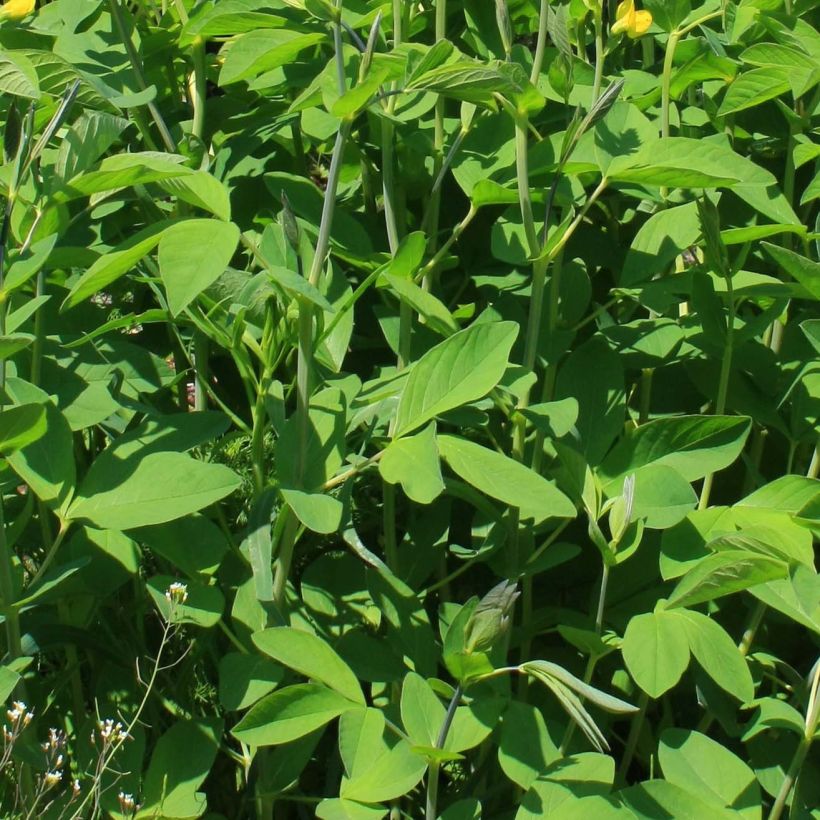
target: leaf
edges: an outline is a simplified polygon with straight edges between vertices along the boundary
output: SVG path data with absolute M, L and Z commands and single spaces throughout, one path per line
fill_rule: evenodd
M 716 683 L 743 703 L 750 701 L 754 696 L 754 683 L 745 658 L 727 632 L 713 619 L 699 612 L 683 609 L 680 613 L 683 618 L 690 649 L 696 660 L 703 669 Z
M 620 791 L 619 797 L 637 820 L 656 820 L 659 816 L 681 820 L 702 820 L 707 817 L 711 820 L 737 820 L 737 813 L 728 809 L 723 809 L 693 793 L 665 780 L 650 780 Z
M 656 464 L 672 467 L 688 481 L 692 482 L 725 468 L 738 458 L 745 444 L 751 425 L 751 419 L 740 416 L 680 416 L 653 420 L 631 429 L 609 454 L 601 467 L 602 478 L 613 483 L 640 467 Z
M 510 322 L 474 324 L 443 341 L 425 353 L 413 366 L 401 395 L 396 413 L 394 438 L 398 438 L 417 429 L 438 415 L 484 396 L 499 382 L 507 366 L 509 354 L 518 332 L 517 324 Z
M 678 682 L 689 664 L 690 652 L 684 623 L 676 613 L 659 611 L 636 616 L 631 618 L 624 634 L 622 649 L 623 657 L 628 671 L 639 687 L 651 697 L 658 698 Z
M 667 781 L 698 795 L 701 799 L 715 806 L 733 809 L 749 820 L 760 818 L 760 789 L 754 773 L 750 767 L 721 744 L 698 732 L 674 728 L 668 728 L 661 735 L 658 751 L 660 765 Z
M 5 50 L 0 56 L 0 93 L 36 100 L 40 99 L 40 86 L 36 70 L 30 59 L 22 52 Z
M 246 709 L 273 690 L 284 679 L 285 671 L 281 666 L 266 658 L 239 652 L 231 652 L 220 657 L 218 674 L 220 703 L 227 711 L 237 711 Z
M 106 112 L 86 110 L 73 122 L 61 144 L 54 169 L 61 179 L 66 180 L 74 177 L 90 168 L 115 143 L 130 124 L 127 119 Z
M 528 661 L 521 665 L 521 669 L 529 674 L 544 675 L 555 678 L 579 695 L 602 710 L 614 714 L 633 714 L 637 712 L 638 708 L 620 699 L 602 692 L 574 676 L 561 666 L 544 660 Z
M 60 194 L 60 198 L 69 199 L 98 193 L 107 192 L 139 184 L 143 185 L 193 173 L 191 169 L 182 164 L 186 158 L 179 155 L 147 151 L 113 155 L 102 160 L 97 168 L 82 173 L 69 180 Z
M 241 481 L 238 475 L 224 465 L 201 462 L 181 453 L 169 452 L 148 453 L 144 458 L 130 458 L 110 464 L 87 475 L 66 515 L 70 519 L 87 521 L 103 529 L 123 530 L 170 521 L 201 509 L 227 496 L 240 486 Z
M 619 282 L 624 287 L 632 287 L 664 272 L 676 257 L 697 241 L 701 234 L 696 203 L 692 202 L 657 211 L 643 223 L 635 236 L 625 258 Z
M 555 399 L 573 398 L 578 404 L 578 418 L 575 425 L 579 437 L 581 451 L 590 465 L 598 464 L 623 428 L 625 412 L 625 398 L 623 368 L 620 358 L 601 336 L 594 336 L 571 353 L 559 369 L 555 391 Z
M 160 180 L 157 184 L 168 193 L 180 200 L 207 211 L 225 222 L 230 221 L 231 211 L 230 194 L 225 184 L 216 179 L 213 175 L 203 170 L 197 170 L 190 174 L 173 178 Z
M 267 268 L 268 275 L 273 283 L 283 289 L 286 293 L 298 298 L 300 297 L 315 305 L 326 312 L 334 312 L 334 308 L 316 287 L 312 286 L 307 279 L 292 270 L 279 266 L 271 266 Z
M 575 516 L 575 506 L 556 486 L 524 465 L 503 454 L 473 442 L 453 436 L 438 435 L 438 447 L 442 457 L 457 475 L 480 491 L 509 505 L 520 509 L 523 518 L 534 518 L 537 523 L 551 517 L 571 518 Z
M 76 482 L 76 472 L 72 432 L 64 416 L 49 400 L 43 404 L 46 426 L 45 433 L 26 445 L 5 455 L 12 468 L 31 489 L 37 497 L 52 509 L 58 509 L 68 500 Z
M 281 29 L 271 30 L 263 29 L 245 33 L 236 38 L 227 50 L 219 76 L 218 84 L 222 87 L 243 80 L 251 79 L 263 73 L 292 62 L 300 52 L 325 41 L 326 35 L 322 33 L 303 33 Z
M 764 241 L 761 246 L 780 268 L 802 285 L 814 300 L 820 300 L 820 264 L 792 251 Z
M 396 276 L 389 273 L 383 273 L 380 278 L 382 282 L 386 283 L 399 299 L 421 315 L 429 326 L 442 335 L 449 336 L 459 330 L 458 325 L 447 308 L 437 297 L 415 284 L 412 280 Z
M 214 627 L 221 619 L 225 605 L 224 597 L 218 586 L 210 586 L 195 580 L 186 581 L 188 596 L 184 603 L 174 605 L 173 610 L 165 594 L 169 588 L 177 579 L 168 575 L 157 575 L 147 580 L 147 589 L 163 618 L 175 624 L 190 624 L 206 628 Z
M 270 13 L 267 0 L 222 0 L 215 4 L 200 4 L 193 9 L 180 34 L 180 46 L 187 47 L 198 37 L 209 38 L 223 36 L 227 36 L 268 27 L 275 28 L 284 26 L 288 23 L 285 18 Z
M 431 424 L 418 434 L 391 441 L 379 463 L 379 471 L 383 479 L 390 484 L 400 483 L 408 498 L 420 504 L 429 505 L 446 489 L 442 478 L 435 432 L 435 424 Z
M 787 564 L 780 560 L 737 550 L 726 550 L 708 556 L 700 561 L 682 577 L 668 599 L 668 608 L 690 606 L 750 588 L 774 579 L 787 577 L 788 569 Z
M 322 685 L 309 683 L 289 686 L 264 697 L 252 707 L 233 729 L 232 734 L 239 740 L 252 746 L 265 746 L 281 744 L 300 738 L 325 725 L 346 711 L 363 708 L 345 697 Z
M 235 224 L 209 219 L 192 219 L 178 223 L 164 231 L 159 241 L 158 260 L 160 271 L 168 297 L 168 304 L 173 316 L 178 315 L 203 291 L 219 278 L 225 271 L 232 258 L 240 237 L 239 229 Z
M 688 188 L 710 188 L 731 186 L 743 180 L 746 160 L 723 144 L 684 137 L 666 137 L 645 145 L 633 155 L 614 159 L 609 169 L 608 176 L 613 182 L 628 182 L 649 185 Z
M 411 672 L 406 675 L 402 686 L 400 706 L 402 723 L 412 744 L 418 746 L 435 747 L 445 718 L 445 708 L 426 680 L 416 673 Z
M 197 791 L 206 779 L 217 755 L 223 722 L 213 719 L 194 720 L 178 720 L 160 737 L 155 746 L 144 778 L 142 792 L 142 809 L 166 818 L 185 818 L 198 816 L 205 810 L 206 802 L 205 796 Z
M 302 524 L 312 531 L 324 534 L 328 534 L 338 531 L 342 522 L 344 511 L 344 507 L 341 501 L 332 496 L 322 493 L 309 493 L 299 490 L 281 487 L 280 491 L 284 500 Z
M 787 71 L 783 68 L 770 67 L 747 70 L 734 79 L 730 85 L 717 112 L 718 116 L 725 116 L 754 107 L 779 96 L 789 91 L 791 87 Z
M 420 755 L 416 754 L 410 744 L 400 739 L 389 751 L 373 760 L 367 770 L 343 783 L 340 792 L 341 798 L 369 803 L 392 800 L 411 791 L 421 780 L 427 768 L 427 761 Z
M 512 701 L 504 712 L 497 754 L 500 766 L 506 776 L 523 789 L 528 789 L 535 779 L 544 772 L 549 764 L 554 762 L 560 757 L 558 748 L 550 736 L 541 711 L 530 704 Z
M 253 634 L 252 638 L 256 646 L 263 652 L 275 660 L 307 677 L 326 685 L 354 703 L 364 704 L 365 702 L 358 680 L 350 668 L 334 650 L 321 638 L 313 634 L 288 627 L 276 627 Z
M 129 238 L 112 250 L 99 257 L 73 285 L 62 305 L 62 311 L 76 306 L 112 283 L 135 267 L 137 263 L 155 248 L 170 225 L 168 220 L 151 225 Z
M 43 405 L 35 404 L 25 404 L 25 405 L 3 409 L 0 413 L 0 453 L 6 455 L 13 451 L 30 444 L 46 433 L 47 427 L 46 411 Z

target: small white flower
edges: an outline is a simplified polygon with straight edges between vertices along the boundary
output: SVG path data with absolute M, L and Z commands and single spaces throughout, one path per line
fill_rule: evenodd
M 62 772 L 58 770 L 54 770 L 52 771 L 48 771 L 44 776 L 44 783 L 46 788 L 49 789 L 57 785 L 62 779 Z
M 171 604 L 182 605 L 187 601 L 188 596 L 187 585 L 179 582 L 173 582 L 168 588 L 165 593 L 166 598 Z

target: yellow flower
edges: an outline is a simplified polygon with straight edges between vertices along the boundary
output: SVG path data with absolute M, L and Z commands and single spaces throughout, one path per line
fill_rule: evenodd
M 35 10 L 35 0 L 8 0 L 0 8 L 0 16 L 15 19 L 22 19 Z
M 648 30 L 652 23 L 652 14 L 646 10 L 636 11 L 635 7 L 634 0 L 624 0 L 618 6 L 616 14 L 616 21 L 611 30 L 613 34 L 626 33 L 630 38 L 635 39 L 642 35 Z

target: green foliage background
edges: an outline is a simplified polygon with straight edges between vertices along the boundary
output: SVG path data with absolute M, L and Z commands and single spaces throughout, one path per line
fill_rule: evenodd
M 4 156 L 0 176 L 0 598 L 5 636 L 0 691 L 10 703 L 0 776 L 3 817 L 318 818 L 762 818 L 818 816 L 820 582 L 814 564 L 820 513 L 817 436 L 820 397 L 819 126 L 820 50 L 816 0 L 645 0 L 643 7 L 600 0 L 51 0 L 11 0 L 0 8 L 0 98 Z

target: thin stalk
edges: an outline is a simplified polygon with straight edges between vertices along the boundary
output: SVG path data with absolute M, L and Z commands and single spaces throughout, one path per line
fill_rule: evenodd
M 728 386 L 732 363 L 734 338 L 734 325 L 736 310 L 734 302 L 731 275 L 726 277 L 727 285 L 727 296 L 729 303 L 729 312 L 727 330 L 727 336 L 722 358 L 715 409 L 715 415 L 722 415 L 725 411 Z M 714 473 L 710 473 L 705 477 L 699 502 L 699 509 L 705 509 L 708 505 L 714 478 Z
M 444 163 L 444 145 L 445 141 L 444 120 L 445 100 L 443 96 L 439 95 L 436 100 L 434 115 L 434 170 L 433 179 L 437 182 Z M 441 186 L 435 184 L 431 193 L 429 209 L 425 221 L 425 226 L 428 233 L 428 249 L 429 253 L 435 253 L 438 242 L 438 237 L 441 197 Z M 446 29 L 447 0 L 435 0 L 435 36 L 436 42 L 446 39 Z M 429 290 L 431 285 L 431 278 L 429 274 L 423 278 L 422 286 L 425 290 Z
M 438 761 L 432 761 L 429 767 L 427 785 L 425 820 L 437 820 L 437 806 L 440 765 Z M 462 695 L 462 688 L 458 684 L 451 699 L 435 744 L 435 749 L 443 749 L 456 712 L 457 707 Z
M 624 753 L 618 771 L 616 780 L 622 783 L 624 782 L 633 758 L 644 722 L 649 700 L 649 696 L 642 692 L 639 700 L 638 707 L 639 711 L 634 716 L 631 723 L 630 731 Z
M 603 22 L 602 15 L 599 11 L 594 13 L 595 61 L 593 90 L 591 104 L 594 105 L 597 101 L 599 97 L 602 83 L 605 58 L 603 35 Z
M 549 0 L 541 0 L 539 16 L 539 24 L 535 52 L 530 76 L 530 80 L 533 85 L 536 85 L 541 73 L 544 57 L 548 31 Z
M 813 742 L 820 716 L 820 698 L 818 698 L 818 689 L 820 685 L 820 660 L 815 665 L 811 689 L 806 714 L 804 734 L 796 750 L 767 819 L 770 820 L 779 820 L 787 803 L 789 797 L 800 773 L 804 761 Z
M 669 36 L 666 47 L 661 80 L 661 137 L 668 137 L 670 134 L 671 77 L 675 53 L 679 41 L 682 35 L 679 31 L 673 31 Z
M 205 42 L 202 37 L 197 36 L 191 46 L 191 55 L 194 68 L 193 75 L 193 89 L 188 91 L 192 103 L 193 111 L 192 134 L 197 140 L 202 141 L 204 130 L 207 89 L 207 81 L 205 55 Z M 180 21 L 183 26 L 188 22 L 189 17 L 183 1 L 175 0 L 175 5 Z
M 5 628 L 7 643 L 7 650 L 10 661 L 22 656 L 20 620 L 19 613 L 14 605 L 16 597 L 13 573 L 13 556 L 6 537 L 4 506 L 2 497 L 0 497 L 0 595 L 5 617 Z
M 128 31 L 123 12 L 119 4 L 119 0 L 109 0 L 109 8 L 117 31 L 124 46 L 137 82 L 142 91 L 148 90 L 148 86 L 139 57 Z M 167 151 L 174 153 L 177 151 L 177 146 L 156 104 L 152 100 L 147 106 Z
M 436 253 L 425 265 L 417 276 L 415 280 L 423 280 L 432 274 L 447 254 L 452 246 L 460 237 L 476 216 L 478 212 L 477 208 L 472 204 L 467 214 L 454 228 L 451 235 Z
M 812 458 L 806 473 L 807 477 L 812 478 L 817 478 L 820 471 L 820 444 L 815 446 L 813 453 Z
M 324 270 L 330 244 L 330 233 L 332 226 L 344 149 L 352 127 L 352 120 L 346 118 L 341 124 L 336 137 L 329 170 L 316 246 L 308 280 L 313 287 L 317 287 Z M 314 316 L 312 303 L 305 299 L 300 299 L 298 305 L 297 400 L 298 436 L 303 445 L 307 440 L 309 429 L 309 407 L 310 387 L 313 358 L 313 332 Z M 299 527 L 295 517 L 290 515 L 274 564 L 274 604 L 281 609 Z M 340 94 L 346 91 L 340 24 L 337 20 L 333 27 L 337 73 Z M 305 465 L 301 463 L 297 478 L 301 479 Z M 339 3 L 336 8 L 341 11 Z

